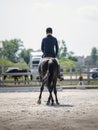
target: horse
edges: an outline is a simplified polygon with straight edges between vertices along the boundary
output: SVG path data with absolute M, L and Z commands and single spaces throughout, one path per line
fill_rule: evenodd
M 37 102 L 39 104 L 41 104 L 41 100 L 43 89 L 44 91 L 44 86 L 46 85 L 48 89 L 49 93 L 48 102 L 47 100 L 47 105 L 49 105 L 51 100 L 51 106 L 52 105 L 54 104 L 54 100 L 52 94 L 53 90 L 54 91 L 55 99 L 57 104 L 59 104 L 57 96 L 57 91 L 56 87 L 58 74 L 58 63 L 56 59 L 54 58 L 46 58 L 48 59 L 44 58 L 43 59 L 45 60 L 41 60 L 43 61 L 39 64 L 39 68 L 38 71 L 41 78 L 42 83 L 41 86 L 40 91 L 39 98 Z
M 29 70 L 25 69 L 12 69 L 10 70 L 9 70 L 5 73 L 4 78 L 5 81 L 7 77 L 11 77 L 14 78 L 15 84 L 18 82 L 19 84 L 19 82 L 18 78 L 23 77 L 24 77 L 25 81 L 25 85 L 26 83 L 26 82 L 28 79 L 28 74 L 22 75 L 17 73 L 24 73 L 31 72 Z M 8 76 L 10 75 L 5 75 L 10 73 L 14 75 Z M 33 75 L 30 75 L 31 79 L 32 77 L 31 76 Z M 16 72 L 16 76 L 15 74 Z

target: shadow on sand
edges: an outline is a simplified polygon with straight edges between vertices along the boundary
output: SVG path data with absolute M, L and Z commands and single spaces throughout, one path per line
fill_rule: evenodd
M 65 104 L 57 104 L 51 105 L 51 104 L 47 106 L 51 107 L 55 107 L 57 108 L 64 107 L 75 107 L 73 105 Z

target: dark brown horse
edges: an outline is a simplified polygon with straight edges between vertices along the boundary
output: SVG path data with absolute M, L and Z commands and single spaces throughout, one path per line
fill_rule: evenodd
M 53 90 L 54 91 L 56 103 L 59 104 L 57 96 L 57 91 L 56 86 L 58 74 L 58 64 L 56 59 L 54 58 L 46 58 L 48 59 L 44 58 L 46 59 L 42 61 L 39 66 L 39 73 L 42 80 L 42 84 L 40 89 L 40 93 L 38 101 L 38 104 L 41 104 L 41 98 L 44 87 L 44 85 L 46 85 L 48 89 L 49 93 L 48 102 L 47 100 L 47 105 L 50 104 L 50 100 L 53 106 L 54 102 L 54 100 L 52 94 Z
M 14 78 L 15 84 L 18 83 L 19 84 L 20 83 L 18 79 L 22 77 L 23 79 L 24 77 L 25 83 L 26 85 L 26 82 L 29 83 L 28 80 L 28 76 L 30 76 L 31 81 L 32 80 L 32 76 L 31 78 L 32 75 L 29 75 L 26 73 L 29 72 L 30 74 L 30 70 L 24 69 L 13 69 L 9 70 L 5 73 L 4 78 L 5 81 L 7 77 L 9 77 L 8 73 L 9 74 L 13 74 L 9 76 L 13 78 Z

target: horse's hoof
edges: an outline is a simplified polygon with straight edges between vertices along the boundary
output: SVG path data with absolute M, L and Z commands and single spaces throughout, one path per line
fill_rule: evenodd
M 53 107 L 54 103 L 54 102 L 52 102 L 51 104 Z
M 58 103 L 57 101 L 57 105 L 60 105 L 59 101 Z
M 47 102 L 46 105 L 49 105 L 50 103 L 51 102 Z
M 41 104 L 41 100 L 39 100 L 38 99 L 37 104 Z

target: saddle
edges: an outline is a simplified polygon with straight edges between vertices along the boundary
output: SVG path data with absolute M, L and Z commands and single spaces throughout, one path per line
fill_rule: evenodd
M 56 60 L 59 65 L 57 58 L 49 57 L 46 57 L 42 58 L 39 64 L 39 65 L 43 62 L 45 62 L 51 59 L 56 59 Z

